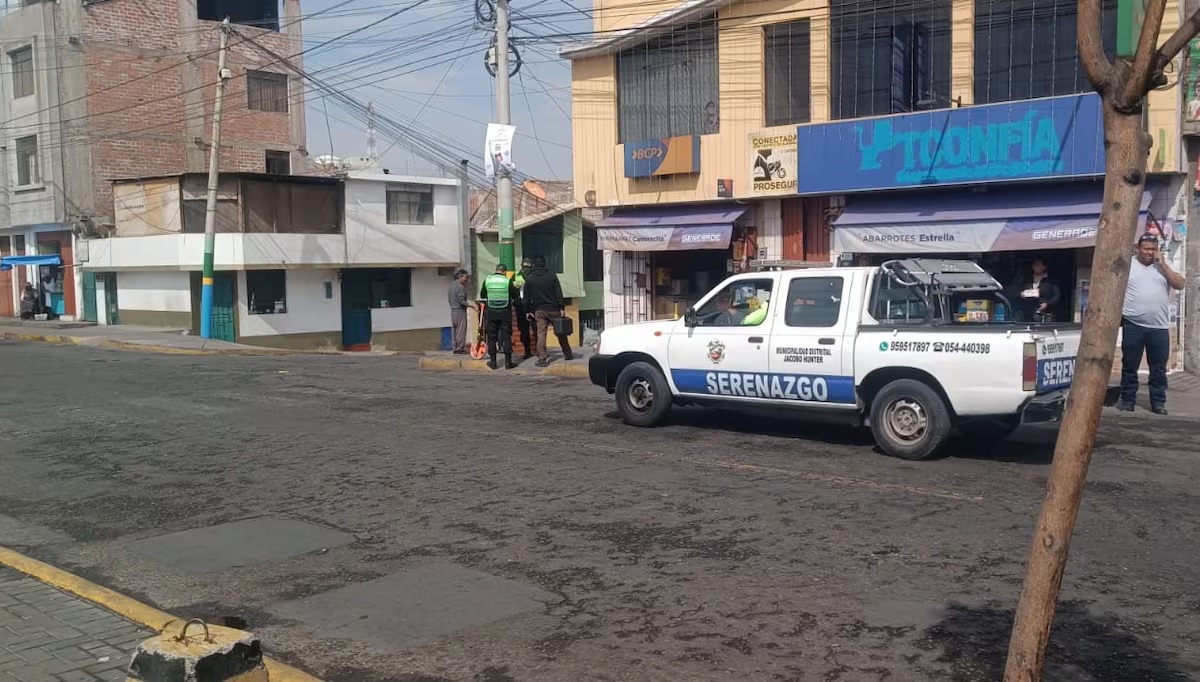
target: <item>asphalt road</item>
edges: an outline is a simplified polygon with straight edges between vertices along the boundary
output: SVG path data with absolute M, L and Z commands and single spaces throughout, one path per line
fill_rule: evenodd
M 954 446 L 946 459 L 913 464 L 879 455 L 862 432 L 693 409 L 678 412 L 670 427 L 638 431 L 618 423 L 610 397 L 581 381 L 419 372 L 412 359 L 327 357 L 243 358 L 165 356 L 0 341 L 0 541 L 182 616 L 242 616 L 277 656 L 333 680 L 999 680 L 1027 544 L 1047 475 L 1052 435 L 1026 432 L 1017 442 Z M 1047 676 L 1054 680 L 1179 680 L 1200 678 L 1198 435 L 1193 421 L 1108 415 L 1068 566 Z M 252 517 L 305 521 L 333 529 L 330 545 L 292 556 L 221 566 L 222 551 L 205 552 L 193 571 L 171 563 L 142 540 Z

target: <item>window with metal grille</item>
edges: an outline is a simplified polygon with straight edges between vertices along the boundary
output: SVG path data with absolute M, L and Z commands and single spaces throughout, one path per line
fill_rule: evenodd
M 287 312 L 286 303 L 286 270 L 247 270 L 246 277 L 248 312 L 253 315 L 270 314 L 283 314 Z
M 411 269 L 375 269 L 369 271 L 369 277 L 371 296 L 371 308 L 387 308 L 412 307 Z
M 948 108 L 951 104 L 951 1 L 947 0 L 914 3 L 907 0 L 881 0 L 866 10 L 860 0 L 831 0 L 830 10 L 832 49 L 831 90 L 833 119 L 843 119 L 903 112 Z
M 768 126 L 810 122 L 810 20 L 804 20 L 769 25 L 764 28 L 765 50 L 765 121 Z
M 719 132 L 719 99 L 717 53 L 717 24 L 714 16 L 699 22 L 678 28 L 645 44 L 617 54 L 618 124 L 620 142 L 649 140 L 686 135 L 710 134 Z
M 35 77 L 32 46 L 10 52 L 9 55 L 14 99 L 35 95 Z
M 416 225 L 434 225 L 433 205 L 433 189 L 429 186 L 405 184 L 396 184 L 387 186 L 386 195 L 387 224 Z
M 285 113 L 289 112 L 288 91 L 288 76 L 284 74 L 260 71 L 247 71 L 247 83 L 248 109 L 259 111 Z
M 15 139 L 15 154 L 17 167 L 16 172 L 18 186 L 37 184 L 41 182 L 37 135 Z
M 975 0 L 975 55 L 974 102 L 982 104 L 1088 92 L 1092 90 L 1078 58 L 1077 39 L 1077 0 Z M 1115 53 L 1117 0 L 1102 0 L 1102 33 L 1105 50 L 1111 60 Z
M 285 151 L 279 151 L 267 150 L 265 153 L 265 169 L 267 173 L 286 175 L 290 174 L 291 169 L 290 158 L 290 153 Z

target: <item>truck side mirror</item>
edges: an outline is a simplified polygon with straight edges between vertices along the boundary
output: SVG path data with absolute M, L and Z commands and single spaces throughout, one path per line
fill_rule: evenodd
M 685 312 L 683 318 L 685 327 L 691 328 L 698 326 L 698 321 L 697 314 L 694 308 L 688 308 Z

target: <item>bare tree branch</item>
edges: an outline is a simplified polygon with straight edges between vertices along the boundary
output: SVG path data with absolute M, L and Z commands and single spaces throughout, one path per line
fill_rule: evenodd
M 1158 59 L 1158 68 L 1162 68 L 1184 49 L 1189 41 L 1200 32 L 1200 8 L 1185 19 L 1178 29 L 1169 37 L 1157 51 Z
M 1133 107 L 1143 99 L 1150 88 L 1150 80 L 1158 63 L 1157 54 L 1157 42 L 1165 10 L 1166 0 L 1149 0 L 1146 6 L 1146 11 L 1130 73 L 1119 96 L 1118 105 L 1125 107 Z
M 1097 92 L 1103 92 L 1108 86 L 1112 66 L 1104 52 L 1101 31 L 1101 0 L 1078 0 L 1077 38 L 1081 62 L 1088 80 Z

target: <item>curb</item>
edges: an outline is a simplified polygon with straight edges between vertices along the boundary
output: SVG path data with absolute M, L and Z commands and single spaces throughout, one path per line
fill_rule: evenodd
M 215 355 L 238 356 L 282 356 L 305 355 L 331 355 L 336 353 L 327 353 L 319 351 L 304 351 L 268 348 L 254 349 L 200 349 L 184 348 L 154 344 L 123 341 L 110 339 L 101 342 L 97 345 L 102 348 L 137 351 L 173 355 L 202 355 L 211 356 Z
M 155 632 L 161 632 L 169 623 L 183 620 L 75 575 L 7 548 L 0 546 L 0 565 L 9 567 L 39 581 L 101 607 Z M 272 682 L 322 682 L 319 678 L 272 659 L 263 657 Z
M 484 373 L 491 373 L 484 360 L 428 357 L 422 357 L 418 362 L 418 369 L 433 371 L 450 371 Z M 525 376 L 534 376 L 539 375 L 578 379 L 585 379 L 589 377 L 587 365 L 583 364 L 576 364 L 572 365 L 557 363 L 540 370 L 524 372 Z
M 79 345 L 81 342 L 81 337 L 27 333 L 19 333 L 7 332 L 3 334 L 2 338 L 6 340 L 29 341 L 73 345 Z
M 172 355 L 192 355 L 213 356 L 217 355 L 236 356 L 283 356 L 306 355 L 338 355 L 340 352 L 308 351 L 268 348 L 203 349 L 185 348 L 149 343 L 133 342 L 113 339 L 101 340 L 101 337 L 88 337 L 10 332 L 5 332 L 0 337 L 7 340 L 40 342 L 64 345 L 86 345 L 117 350 L 136 351 Z

